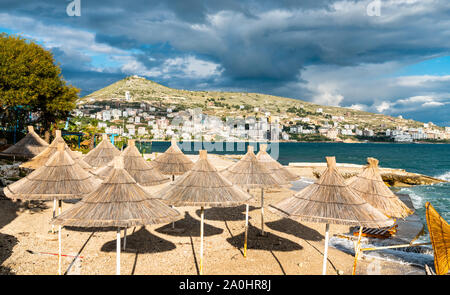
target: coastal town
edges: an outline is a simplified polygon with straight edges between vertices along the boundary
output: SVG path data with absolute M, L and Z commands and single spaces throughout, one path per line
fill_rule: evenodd
M 227 109 L 228 105 L 213 98 L 208 98 L 204 101 L 204 105 L 198 104 L 188 107 L 173 100 L 167 99 L 163 101 L 136 99 L 128 91 L 124 91 L 122 95 L 120 93 L 107 99 L 98 100 L 91 98 L 80 101 L 72 114 L 72 120 L 81 132 L 85 125 L 93 125 L 103 132 L 109 134 L 129 138 L 136 138 L 144 140 L 168 140 L 173 137 L 185 140 L 220 141 L 325 141 L 348 142 L 374 141 L 383 142 L 448 142 L 450 138 L 450 127 L 435 126 L 431 121 L 427 123 L 415 122 L 412 127 L 410 120 L 405 120 L 400 116 L 395 119 L 395 128 L 389 121 L 375 120 L 376 124 L 358 121 L 352 112 L 345 112 L 341 115 L 330 113 L 322 107 L 318 107 L 312 110 L 301 104 L 287 108 L 283 111 L 254 106 L 247 104 L 235 105 L 229 110 L 218 115 L 218 108 Z M 214 115 L 207 111 L 214 109 Z M 131 77 L 137 79 L 141 77 Z

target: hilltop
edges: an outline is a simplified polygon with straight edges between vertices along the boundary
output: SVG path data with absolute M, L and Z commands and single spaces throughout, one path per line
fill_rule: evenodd
M 144 102 L 167 107 L 171 106 L 177 109 L 195 108 L 200 107 L 207 115 L 224 116 L 252 115 L 257 116 L 270 112 L 270 116 L 279 116 L 282 121 L 288 121 L 294 117 L 309 117 L 312 121 L 331 122 L 331 116 L 344 117 L 345 124 L 356 124 L 361 128 L 370 128 L 376 130 L 404 126 L 413 128 L 422 127 L 423 123 L 417 121 L 346 108 L 320 105 L 295 99 L 258 93 L 206 91 L 194 91 L 173 89 L 135 75 L 118 81 L 106 87 L 92 93 L 80 99 L 78 104 L 88 104 L 111 101 L 125 101 L 125 92 L 129 92 L 132 102 Z

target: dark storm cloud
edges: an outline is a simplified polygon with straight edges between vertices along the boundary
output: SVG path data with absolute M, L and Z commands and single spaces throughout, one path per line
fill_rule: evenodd
M 124 2 L 119 0 L 105 1 L 81 0 L 81 17 L 67 17 L 65 10 L 69 1 L 58 0 L 46 1 L 6 1 L 1 2 L 1 11 L 11 16 L 28 17 L 48 27 L 68 27 L 73 30 L 93 34 L 93 38 L 88 34 L 78 41 L 61 33 L 60 42 L 53 51 L 64 72 L 71 70 L 69 77 L 83 88 L 93 89 L 96 79 L 92 80 L 88 73 L 100 71 L 89 62 L 90 51 L 103 52 L 124 64 L 103 72 L 99 77 L 103 77 L 104 72 L 115 72 L 119 76 L 135 71 L 165 85 L 194 89 L 215 89 L 253 91 L 282 95 L 324 103 L 338 104 L 343 106 L 360 105 L 371 111 L 384 108 L 379 106 L 384 102 L 393 104 L 395 100 L 417 96 L 419 91 L 416 86 L 399 86 L 396 79 L 385 79 L 382 87 L 372 81 L 383 75 L 392 75 L 401 67 L 431 58 L 450 54 L 450 2 L 445 0 L 399 1 L 381 1 L 381 16 L 367 16 L 367 6 L 371 1 L 256 0 L 240 1 L 197 0 L 147 1 L 141 0 Z M 433 99 L 447 106 L 447 89 L 444 81 L 436 81 L 433 89 L 420 91 L 420 95 L 433 93 Z M 86 50 L 80 49 L 83 42 L 90 45 Z M 81 71 L 75 72 L 78 58 Z M 25 31 L 31 30 L 31 23 Z M 212 74 L 207 77 L 203 72 Z

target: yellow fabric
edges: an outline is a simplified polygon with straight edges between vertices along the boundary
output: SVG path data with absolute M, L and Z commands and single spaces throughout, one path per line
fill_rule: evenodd
M 439 214 L 428 201 L 425 205 L 426 209 L 427 226 L 429 231 L 430 237 L 434 252 L 434 259 L 436 274 L 440 275 L 444 275 L 448 273 L 449 268 L 450 252 L 450 226 Z

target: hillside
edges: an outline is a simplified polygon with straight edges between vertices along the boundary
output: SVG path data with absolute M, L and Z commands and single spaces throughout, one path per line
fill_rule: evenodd
M 116 100 L 125 101 L 125 92 L 129 91 L 133 103 L 143 101 L 166 106 L 175 106 L 179 109 L 201 107 L 206 114 L 218 116 L 259 115 L 267 112 L 280 117 L 283 122 L 293 117 L 301 117 L 308 116 L 311 120 L 322 121 L 330 121 L 330 116 L 344 116 L 346 124 L 357 124 L 362 128 L 368 127 L 374 129 L 385 128 L 394 128 L 398 126 L 420 127 L 424 124 L 420 122 L 346 108 L 319 105 L 295 99 L 257 93 L 235 92 L 201 91 L 190 91 L 169 88 L 157 83 L 138 76 L 130 76 L 92 93 L 80 99 L 79 104 Z M 322 108 L 323 113 L 316 113 L 317 108 Z

